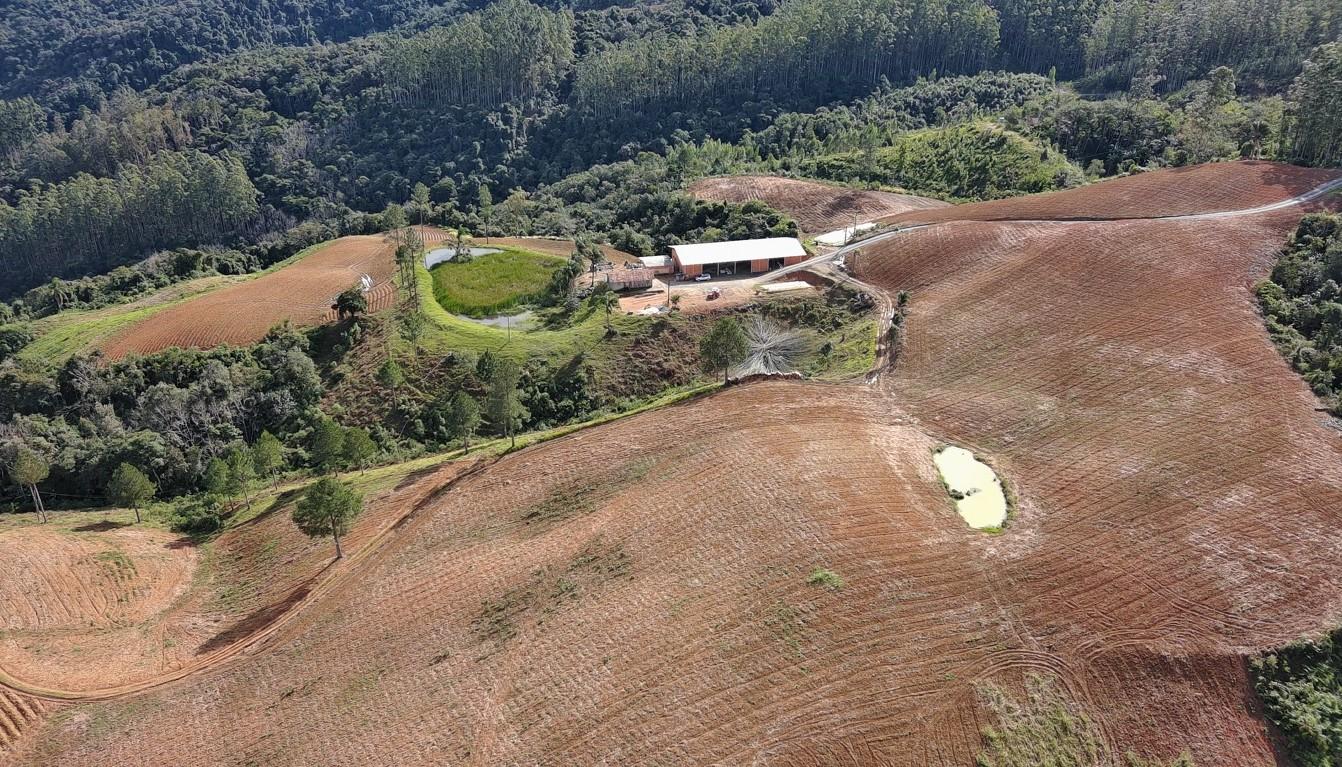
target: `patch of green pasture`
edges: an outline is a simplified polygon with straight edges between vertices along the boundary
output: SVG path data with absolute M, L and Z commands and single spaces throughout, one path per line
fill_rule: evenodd
M 519 361 L 535 358 L 557 361 L 570 358 L 576 353 L 590 350 L 600 344 L 606 331 L 603 314 L 588 307 L 579 308 L 574 322 L 570 326 L 556 330 L 505 328 L 489 326 L 460 317 L 443 308 L 434 297 L 433 276 L 421 264 L 417 269 L 420 310 L 428 322 L 420 346 L 430 354 L 461 352 L 479 355 L 487 351 Z M 651 318 L 614 313 L 611 318 L 612 326 L 621 334 L 639 333 L 651 324 Z
M 516 248 L 502 248 L 500 252 L 475 257 L 464 263 L 450 261 L 435 266 L 430 272 L 433 277 L 433 294 L 446 311 L 473 317 L 485 317 L 503 312 L 540 297 L 550 283 L 551 275 L 565 263 L 567 259 Z
M 40 364 L 59 362 L 79 352 L 97 345 L 122 329 L 174 306 L 216 289 L 238 282 L 237 278 L 211 276 L 167 287 L 131 303 L 86 310 L 72 310 L 45 317 L 32 323 L 36 338 L 18 353 L 17 358 L 24 361 Z

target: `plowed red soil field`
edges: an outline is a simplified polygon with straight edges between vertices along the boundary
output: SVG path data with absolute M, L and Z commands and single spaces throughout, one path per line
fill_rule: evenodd
M 1104 181 L 1077 189 L 938 209 L 895 214 L 881 219 L 885 223 L 925 223 L 961 220 L 1069 220 L 1156 218 L 1248 209 L 1272 204 L 1305 194 L 1338 176 L 1334 170 L 1293 166 L 1261 161 L 1239 161 L 1160 170 Z
M 130 525 L 128 511 L 108 520 L 100 513 L 60 513 L 46 526 L 8 524 L 0 528 L 0 669 L 35 687 L 81 693 L 133 685 L 198 664 L 248 638 L 304 599 L 327 573 L 333 555 L 329 541 L 308 539 L 297 532 L 289 518 L 294 496 L 288 492 L 252 519 L 222 535 L 203 558 L 189 539 L 162 530 Z M 375 492 L 345 544 L 352 551 L 381 534 L 426 495 L 461 471 L 461 466 L 449 465 L 398 488 Z
M 754 200 L 760 200 L 792 216 L 802 231 L 811 234 L 820 234 L 904 212 L 947 207 L 948 203 L 928 198 L 885 192 L 853 189 L 818 182 L 767 176 L 736 176 L 705 179 L 690 185 L 689 194 L 704 200 L 739 203 Z
M 855 264 L 858 276 L 885 289 L 913 291 L 903 353 L 873 385 L 759 382 L 517 452 L 425 500 L 359 567 L 246 655 L 135 696 L 60 709 L 17 747 L 16 764 L 523 765 L 623 764 L 969 765 L 982 747 L 981 728 L 996 721 L 975 690 L 984 682 L 1018 691 L 1028 674 L 1042 676 L 1095 725 L 1103 764 L 1126 764 L 1125 753 L 1168 760 L 1187 748 L 1198 765 L 1275 765 L 1281 759 L 1250 692 L 1244 657 L 1342 619 L 1342 439 L 1268 341 L 1249 292 L 1300 215 L 1294 209 L 1218 220 L 961 222 L 912 230 L 871 245 Z M 959 518 L 931 463 L 933 447 L 957 442 L 988 458 L 1018 499 L 1014 518 L 1001 536 L 970 531 Z M 841 589 L 807 583 L 817 567 L 840 575 Z
M 223 288 L 165 309 L 111 336 L 101 348 L 111 360 L 131 354 L 150 354 L 173 346 L 207 348 L 223 344 L 247 344 L 259 340 L 271 328 L 287 319 L 299 326 L 318 325 L 332 318 L 331 306 L 337 294 L 357 284 L 363 273 L 372 277 L 376 287 L 367 295 L 372 312 L 390 307 L 395 300 L 393 245 L 380 234 L 342 238 L 319 249 L 292 264 L 258 278 Z

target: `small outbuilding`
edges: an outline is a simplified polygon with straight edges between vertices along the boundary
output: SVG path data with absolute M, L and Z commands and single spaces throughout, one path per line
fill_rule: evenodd
M 597 272 L 597 281 L 603 281 L 613 290 L 645 290 L 652 286 L 654 279 L 653 269 L 645 268 L 618 268 Z
M 808 255 L 802 243 L 795 238 L 768 238 L 728 242 L 676 245 L 671 247 L 671 260 L 676 271 L 687 276 L 694 276 L 704 272 L 721 275 L 726 274 L 761 273 L 787 266 L 795 265 L 805 261 Z

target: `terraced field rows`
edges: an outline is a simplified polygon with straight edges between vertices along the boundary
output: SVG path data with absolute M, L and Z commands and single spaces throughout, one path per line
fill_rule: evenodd
M 39 724 L 44 717 L 47 705 L 41 701 L 0 688 L 0 759 L 17 747 L 21 738 L 34 726 Z
M 1262 161 L 1240 161 L 1158 170 L 1105 181 L 1076 189 L 930 210 L 917 210 L 882 216 L 881 222 L 905 224 L 976 220 L 994 221 L 1049 220 L 1096 220 L 1139 219 L 1190 215 L 1255 208 L 1302 195 L 1337 177 L 1335 169 L 1307 168 Z
M 1342 617 L 1342 440 L 1268 341 L 1250 294 L 1300 210 L 1218 220 L 1143 220 L 1089 223 L 968 221 L 910 230 L 872 245 L 854 263 L 856 275 L 889 291 L 912 290 L 902 354 L 876 384 L 754 383 L 519 451 L 439 494 L 420 488 L 414 513 L 359 568 L 247 656 L 129 700 L 94 704 L 30 742 L 24 764 L 122 765 L 144 759 L 188 765 L 687 764 L 963 766 L 972 763 L 993 716 L 977 694 L 984 683 L 1018 694 L 1031 674 L 1051 679 L 1068 704 L 1093 722 L 1105 764 L 1126 764 L 1125 753 L 1169 761 L 1187 748 L 1198 765 L 1276 765 L 1274 743 L 1248 688 L 1244 655 L 1329 625 Z M 956 442 L 988 458 L 1016 496 L 1016 515 L 1000 537 L 968 530 L 939 482 L 930 455 L 939 443 Z M 1281 198 L 1285 187 L 1257 190 L 1273 175 L 1311 186 L 1318 178 L 1250 163 L 1173 176 L 1168 200 Z M 1075 210 L 1110 204 L 1134 212 L 1141 202 L 1103 184 L 1079 195 Z M 842 588 L 811 578 L 818 568 L 836 573 Z
M 1342 446 L 1324 418 L 1313 412 L 1314 399 L 1268 342 L 1248 291 L 1300 214 L 1288 212 L 1229 220 L 1092 223 L 955 223 L 907 232 L 860 256 L 861 276 L 893 289 L 913 289 L 906 348 L 887 388 L 930 432 L 983 449 L 1005 467 L 1024 502 L 1018 520 L 998 547 L 1003 585 L 1021 595 L 1020 617 L 1067 658 L 1073 683 L 1102 684 L 1096 708 L 1115 712 L 1113 742 L 1169 746 L 1159 722 L 1134 712 L 1157 710 L 1167 729 L 1202 733 L 1213 720 L 1238 728 L 1236 738 L 1207 738 L 1197 763 L 1242 764 L 1270 762 L 1268 735 L 1248 715 L 1241 656 L 1322 628 L 1342 613 L 1334 562 L 1341 556 Z M 1181 711 L 1149 684 L 1144 699 L 1091 668 L 1115 668 L 1115 654 L 1168 675 L 1166 658 L 1199 656 L 1212 679 L 1178 679 L 1177 690 L 1212 683 L 1238 692 Z

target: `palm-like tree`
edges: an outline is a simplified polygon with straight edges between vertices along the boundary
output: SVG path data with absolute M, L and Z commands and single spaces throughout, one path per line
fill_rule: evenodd
M 608 331 L 612 329 L 611 322 L 611 316 L 614 310 L 619 307 L 619 299 L 614 291 L 607 290 L 600 293 L 596 296 L 596 305 L 605 311 L 605 325 Z

